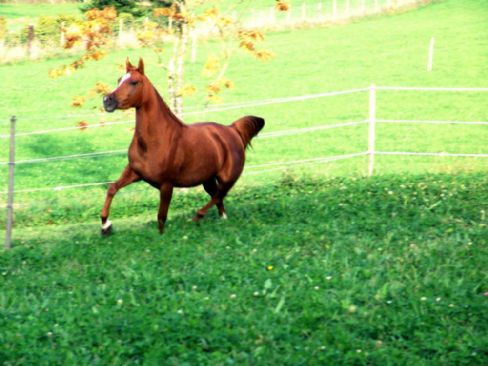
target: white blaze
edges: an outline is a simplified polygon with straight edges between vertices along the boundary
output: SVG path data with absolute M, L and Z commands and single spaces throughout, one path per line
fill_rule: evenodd
M 131 75 L 129 72 L 125 74 L 121 79 L 118 85 L 119 88 L 125 81 L 131 77 Z

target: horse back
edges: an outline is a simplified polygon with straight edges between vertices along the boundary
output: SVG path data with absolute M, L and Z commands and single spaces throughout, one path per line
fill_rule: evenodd
M 237 178 L 241 173 L 244 165 L 245 151 L 245 147 L 239 134 L 234 128 L 216 123 L 212 122 L 204 122 L 188 125 L 183 133 L 180 148 L 185 149 L 184 154 L 185 157 L 182 169 L 188 172 L 188 176 L 201 176 L 201 178 L 218 176 L 222 178 L 233 177 Z

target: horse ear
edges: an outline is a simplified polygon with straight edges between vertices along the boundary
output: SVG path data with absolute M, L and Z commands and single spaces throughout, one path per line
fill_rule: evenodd
M 129 58 L 128 56 L 126 59 L 126 72 L 130 72 L 129 71 L 135 67 L 130 63 Z
M 138 69 L 137 69 L 143 76 L 144 74 L 144 63 L 142 58 L 139 58 L 139 59 Z

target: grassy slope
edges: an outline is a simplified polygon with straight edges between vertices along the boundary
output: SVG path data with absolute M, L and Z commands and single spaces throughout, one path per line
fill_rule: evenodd
M 434 4 L 420 10 L 395 16 L 380 17 L 343 26 L 269 34 L 266 45 L 278 56 L 267 63 L 251 62 L 247 54 L 237 53 L 228 75 L 236 84 L 236 90 L 225 95 L 225 102 L 255 100 L 367 86 L 373 81 L 379 84 L 442 86 L 487 86 L 487 27 L 488 14 L 482 2 L 476 1 L 461 5 L 453 0 Z M 148 50 L 125 50 L 115 53 L 71 77 L 53 80 L 47 77 L 48 69 L 67 63 L 66 59 L 54 59 L 39 63 L 26 63 L 0 67 L 0 76 L 9 86 L 0 99 L 0 113 L 4 116 L 14 113 L 19 117 L 18 127 L 20 131 L 68 126 L 72 126 L 82 119 L 92 124 L 104 120 L 134 118 L 132 113 L 94 116 L 88 106 L 83 112 L 73 111 L 70 107 L 71 96 L 83 94 L 99 79 L 113 86 L 121 71 L 116 67 L 128 54 L 134 59 L 144 55 L 149 76 L 162 92 L 163 76 L 156 67 L 154 55 Z M 367 94 L 349 96 L 270 106 L 193 116 L 188 121 L 215 120 L 227 123 L 246 113 L 263 115 L 267 122 L 266 131 L 270 131 L 363 119 L 367 114 Z M 485 104 L 486 94 L 435 94 L 380 92 L 378 96 L 378 118 L 425 119 L 487 120 Z M 487 126 L 470 127 L 378 125 L 378 150 L 435 151 L 486 153 Z M 248 159 L 248 165 L 333 155 L 367 150 L 366 126 L 283 138 L 256 141 Z M 115 180 L 127 160 L 124 155 L 97 158 L 95 165 L 92 159 L 17 167 L 17 189 Z M 19 138 L 17 158 L 22 159 L 126 148 L 132 135 L 127 125 L 75 133 Z M 378 159 L 377 172 L 384 173 L 437 171 L 448 172 L 486 170 L 486 161 L 482 159 L 458 159 L 382 157 Z M 79 210 L 93 213 L 92 209 L 104 197 L 103 189 L 85 193 L 58 193 L 48 196 L 21 196 L 22 203 L 40 205 L 39 210 L 46 212 L 46 204 L 63 207 L 76 196 L 82 204 Z M 318 173 L 332 176 L 340 174 L 364 174 L 364 158 L 314 169 Z M 198 63 L 189 66 L 187 73 L 190 82 L 196 83 L 200 91 L 204 89 L 199 77 L 202 65 L 213 44 L 209 43 L 199 48 Z M 426 48 L 431 35 L 437 36 L 434 72 L 425 72 Z M 243 184 L 266 181 L 280 175 L 272 174 L 244 177 Z M 195 106 L 202 96 L 202 92 L 188 100 L 188 106 Z M 0 150 L 2 156 L 7 157 L 7 145 L 2 143 Z M 6 167 L 0 167 L 0 177 L 6 182 Z M 26 208 L 26 222 L 35 222 L 30 217 Z M 6 120 L 1 131 L 7 133 Z M 90 104 L 100 106 L 97 99 Z M 70 117 L 75 112 L 83 116 Z
M 213 364 L 303 365 L 308 364 L 481 365 L 487 363 L 486 306 L 487 224 L 488 179 L 483 174 L 462 176 L 432 176 L 359 179 L 310 180 L 293 177 L 234 196 L 228 202 L 229 222 L 218 221 L 214 212 L 200 226 L 188 221 L 190 211 L 173 213 L 164 237 L 159 236 L 153 221 L 146 216 L 116 222 L 116 234 L 108 239 L 100 239 L 96 224 L 34 233 L 16 243 L 16 249 L 0 255 L 0 329 L 0 360 L 11 364 L 62 365 Z M 196 197 L 189 195 L 187 205 Z

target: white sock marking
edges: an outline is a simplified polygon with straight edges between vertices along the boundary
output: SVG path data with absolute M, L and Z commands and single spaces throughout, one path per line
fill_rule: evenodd
M 113 223 L 109 220 L 107 220 L 105 224 L 102 225 L 102 229 L 105 230 L 111 226 L 112 224 Z
M 223 220 L 227 220 L 228 218 L 228 217 L 225 212 L 224 212 L 221 217 Z

